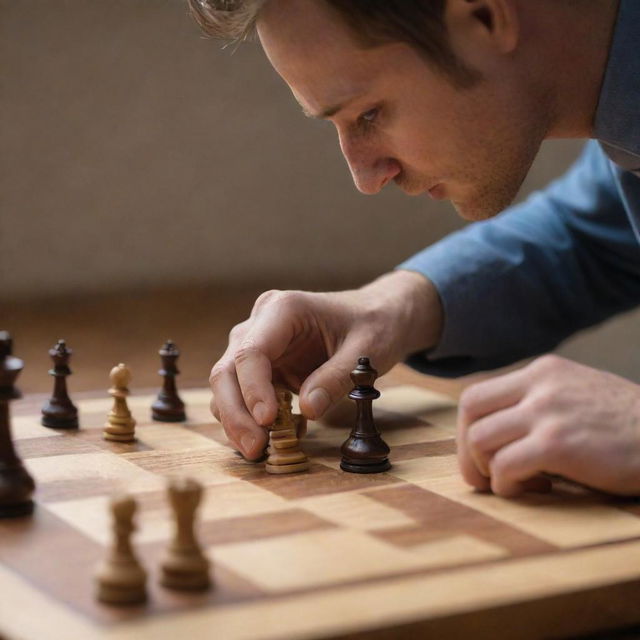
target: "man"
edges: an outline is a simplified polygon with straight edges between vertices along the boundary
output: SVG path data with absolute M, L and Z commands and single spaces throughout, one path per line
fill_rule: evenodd
M 272 380 L 299 391 L 302 412 L 317 419 L 350 388 L 349 372 L 358 355 L 367 354 L 383 373 L 403 358 L 422 371 L 451 376 L 495 367 L 547 351 L 570 334 L 640 302 L 640 62 L 640 4 L 635 0 L 490 0 L 191 0 L 194 15 L 209 34 L 240 39 L 256 30 L 264 51 L 307 115 L 331 120 L 358 190 L 374 195 L 392 180 L 408 194 L 450 199 L 464 218 L 479 221 L 416 255 L 393 272 L 358 290 L 334 293 L 268 292 L 258 299 L 249 319 L 232 330 L 227 351 L 212 370 L 213 408 L 230 438 L 249 460 L 261 455 L 267 438 L 263 427 L 274 421 L 276 406 Z M 471 386 L 462 396 L 459 415 L 458 454 L 463 477 L 476 488 L 507 496 L 548 486 L 544 473 L 556 473 L 606 491 L 623 494 L 640 493 L 640 385 L 554 356 L 543 356 L 520 370 Z M 513 200 L 544 138 L 594 137 L 572 169 L 544 192 L 499 215 Z

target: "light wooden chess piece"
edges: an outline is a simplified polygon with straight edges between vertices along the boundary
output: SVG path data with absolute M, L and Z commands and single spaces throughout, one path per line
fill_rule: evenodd
M 278 401 L 278 411 L 275 423 L 269 427 L 269 445 L 267 449 L 268 457 L 266 461 L 265 470 L 272 474 L 287 474 L 309 470 L 309 462 L 307 456 L 300 450 L 299 437 L 306 429 L 304 416 L 292 413 L 292 392 L 276 386 L 276 393 Z
M 174 537 L 161 564 L 161 584 L 168 588 L 180 590 L 203 590 L 208 588 L 211 583 L 209 573 L 210 562 L 203 553 L 195 536 L 194 527 L 196 510 L 201 500 L 203 491 L 202 485 L 193 479 L 180 479 L 171 481 L 168 488 L 168 497 L 175 516 L 176 526 Z
M 129 394 L 128 386 L 131 379 L 131 371 L 122 363 L 111 369 L 110 376 L 112 386 L 109 390 L 109 394 L 114 398 L 114 404 L 108 416 L 108 421 L 104 428 L 103 435 L 105 440 L 121 442 L 130 442 L 135 441 L 135 428 L 136 422 L 131 413 L 128 407 L 126 399 Z
M 114 541 L 107 558 L 98 566 L 95 576 L 97 591 L 96 596 L 99 601 L 111 604 L 134 604 L 144 602 L 146 598 L 146 572 L 138 561 L 131 547 L 131 535 L 135 528 L 133 518 L 136 508 L 136 501 L 131 496 L 119 496 L 112 500 L 110 506 L 113 518 Z

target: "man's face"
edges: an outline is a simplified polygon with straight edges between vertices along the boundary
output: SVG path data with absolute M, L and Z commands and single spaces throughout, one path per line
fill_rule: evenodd
M 513 66 L 484 50 L 474 57 L 474 66 L 483 76 L 472 88 L 460 88 L 408 45 L 396 42 L 363 49 L 339 15 L 318 0 L 269 0 L 258 22 L 259 37 L 270 62 L 285 81 L 306 113 L 329 119 L 337 129 L 341 148 L 357 187 L 362 193 L 375 194 L 392 180 L 408 194 L 450 199 L 462 217 L 473 221 L 495 215 L 512 202 L 534 159 L 548 126 L 544 108 L 531 110 L 532 97 Z M 450 32 L 454 44 L 457 35 Z

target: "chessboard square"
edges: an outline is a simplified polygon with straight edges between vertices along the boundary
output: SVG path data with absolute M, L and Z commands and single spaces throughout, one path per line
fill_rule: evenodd
M 38 485 L 36 500 L 50 502 L 108 494 L 125 491 L 132 493 L 163 488 L 165 483 L 163 478 L 144 470 L 120 456 L 102 452 L 77 455 L 66 455 L 29 459 L 28 468 L 37 479 Z
M 200 482 L 206 486 L 230 483 L 236 481 L 235 477 L 227 471 L 228 460 L 230 450 L 206 438 L 202 438 L 211 446 L 199 450 L 145 451 L 126 453 L 121 456 L 133 464 L 162 478 L 189 477 Z
M 294 503 L 317 516 L 346 528 L 367 531 L 415 525 L 415 521 L 405 514 L 389 506 L 374 500 L 365 495 L 353 492 L 332 494 L 299 500 Z
M 69 524 L 76 530 L 81 532 L 89 538 L 102 545 L 107 545 L 111 540 L 113 536 L 109 505 L 110 498 L 107 494 L 75 500 L 68 500 L 48 504 L 44 507 Z M 134 542 L 139 540 L 138 534 L 134 534 Z M 136 514 L 135 521 L 139 526 L 139 516 Z
M 264 540 L 220 546 L 209 550 L 215 562 L 228 568 L 245 577 L 262 588 L 273 593 L 292 591 L 388 576 L 420 568 L 427 563 L 420 555 L 391 545 L 359 531 L 344 529 L 326 529 Z
M 221 484 L 209 487 L 204 495 L 199 513 L 199 517 L 204 521 L 212 521 L 230 518 L 283 511 L 291 509 L 291 502 L 254 484 L 235 481 L 225 484 Z
M 410 547 L 411 552 L 416 555 L 420 555 L 430 568 L 449 567 L 477 562 L 496 560 L 510 556 L 508 550 L 498 545 L 481 540 L 471 535 L 461 534 L 437 540 L 422 543 Z
M 28 415 L 13 415 L 11 421 L 11 427 L 12 435 L 15 441 L 19 441 L 24 439 L 53 437 L 62 435 L 63 433 L 49 428 L 43 427 L 40 423 L 40 416 Z
M 212 393 L 210 389 L 199 389 L 180 389 L 179 394 L 185 404 L 187 413 L 187 424 L 194 422 L 214 422 L 219 424 L 211 412 L 210 403 L 212 397 Z
M 449 477 L 434 478 L 428 481 L 416 483 L 433 492 L 448 498 L 559 547 L 571 548 L 581 545 L 598 544 L 640 536 L 640 518 L 630 513 L 617 509 L 602 498 L 601 503 L 594 499 L 593 494 L 587 490 L 571 495 L 557 490 L 544 494 L 536 493 L 526 494 L 517 499 L 506 500 L 494 495 L 474 492 L 457 474 Z
M 424 417 L 435 411 L 454 408 L 456 404 L 455 400 L 446 395 L 412 385 L 400 385 L 383 390 L 380 398 L 373 404 L 379 410 L 401 413 L 405 416 L 410 415 Z
M 394 461 L 392 452 L 391 456 L 392 466 L 391 473 L 398 478 L 410 483 L 419 485 L 424 483 L 426 488 L 430 488 L 428 485 L 432 479 L 444 477 L 459 476 L 457 457 L 454 455 L 447 455 L 432 457 L 414 458 L 398 461 Z
M 195 451 L 203 449 L 217 449 L 225 451 L 227 456 L 230 450 L 219 443 L 184 426 L 181 426 L 175 423 L 154 423 L 139 426 L 136 430 L 136 435 L 140 441 L 154 449 L 163 451 L 186 450 Z
M 378 421 L 377 425 L 384 439 L 390 447 L 425 442 L 435 442 L 449 439 L 455 435 L 455 425 L 452 427 L 443 426 L 439 422 L 437 427 L 435 424 L 426 423 L 420 420 L 416 420 L 415 423 L 401 428 L 391 428 L 382 421 Z

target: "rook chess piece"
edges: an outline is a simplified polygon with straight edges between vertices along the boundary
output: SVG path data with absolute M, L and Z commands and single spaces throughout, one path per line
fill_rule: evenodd
M 176 526 L 174 537 L 161 564 L 161 584 L 168 588 L 180 590 L 202 590 L 210 587 L 209 566 L 209 561 L 202 552 L 195 536 L 194 529 L 195 513 L 202 496 L 203 489 L 201 484 L 191 479 L 181 479 L 171 481 L 168 490 L 168 497 L 175 516 Z
M 23 465 L 15 450 L 11 434 L 11 428 L 9 406 L 10 401 L 22 396 L 14 384 L 23 366 L 22 360 L 12 356 L 12 341 L 7 331 L 0 331 L 0 518 L 11 517 L 18 517 L 32 513 L 34 506 L 31 498 L 35 488 L 35 482 Z
M 135 441 L 135 429 L 136 421 L 134 420 L 128 407 L 126 399 L 129 394 L 128 385 L 131 379 L 131 374 L 129 369 L 122 363 L 111 369 L 110 376 L 112 386 L 109 390 L 110 395 L 114 398 L 114 402 L 113 407 L 108 416 L 108 421 L 104 428 L 103 435 L 105 440 L 121 442 L 130 442 Z
M 135 528 L 133 518 L 136 508 L 136 501 L 131 496 L 121 496 L 113 499 L 110 504 L 113 521 L 113 529 L 114 537 L 113 544 L 106 559 L 98 566 L 95 576 L 97 590 L 95 595 L 100 602 L 119 605 L 140 603 L 146 601 L 146 572 L 137 559 L 132 549 L 131 542 L 131 535 Z
M 269 445 L 267 449 L 268 456 L 265 466 L 267 472 L 273 474 L 287 474 L 309 470 L 309 459 L 300 448 L 298 435 L 304 432 L 305 428 L 303 416 L 292 413 L 292 392 L 276 386 L 276 393 L 278 401 L 278 411 L 276 419 L 273 425 L 269 427 Z
M 175 344 L 170 340 L 159 350 L 159 355 L 161 356 L 162 366 L 158 373 L 163 377 L 163 383 L 162 388 L 157 398 L 152 405 L 152 419 L 157 421 L 166 422 L 178 422 L 185 421 L 186 417 L 184 405 L 177 392 L 175 379 L 179 371 L 176 365 L 176 361 L 180 354 Z
M 369 358 L 360 356 L 356 369 L 351 372 L 351 378 L 355 387 L 349 394 L 350 398 L 356 401 L 357 409 L 356 423 L 349 437 L 343 444 L 341 448 L 342 458 L 340 466 L 345 471 L 357 473 L 376 473 L 386 471 L 391 467 L 388 457 L 390 450 L 380 435 L 374 422 L 371 403 L 381 395 L 373 386 L 374 382 L 377 377 L 377 371 L 370 365 Z
M 59 340 L 49 353 L 53 361 L 53 368 L 49 370 L 49 374 L 55 378 L 53 395 L 43 407 L 42 412 L 41 424 L 46 427 L 67 429 L 78 428 L 78 412 L 68 395 L 66 381 L 66 377 L 72 373 L 68 365 L 72 351 L 67 348 L 64 340 Z

